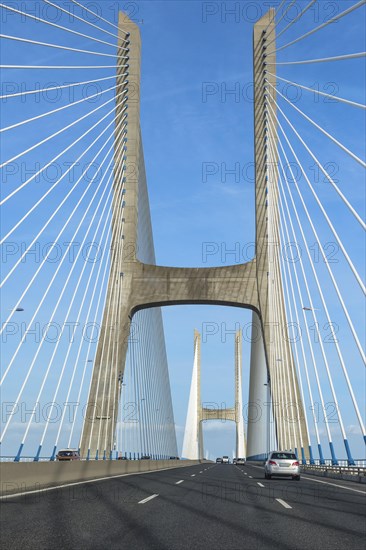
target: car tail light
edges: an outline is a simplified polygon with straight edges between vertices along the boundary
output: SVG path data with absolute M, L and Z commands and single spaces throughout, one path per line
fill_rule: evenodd
M 299 462 L 297 461 L 296 461 L 292 463 L 292 466 L 299 466 Z
M 269 464 L 272 465 L 276 465 L 277 467 L 277 463 L 275 461 L 271 460 L 269 460 Z

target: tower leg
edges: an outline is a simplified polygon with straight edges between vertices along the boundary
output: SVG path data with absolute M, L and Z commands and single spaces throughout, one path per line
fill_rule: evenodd
M 245 458 L 246 456 L 246 450 L 245 433 L 243 413 L 242 384 L 242 334 L 240 330 L 235 335 L 235 398 L 236 412 L 235 416 L 236 428 L 236 457 Z
M 201 411 L 200 373 L 200 334 L 195 330 L 194 337 L 194 362 L 188 407 L 186 421 L 182 452 L 182 456 L 185 458 L 195 460 L 202 459 L 204 455 L 203 440 L 203 435 L 201 417 L 200 411 Z
M 257 314 L 253 312 L 252 319 L 252 327 L 250 373 L 250 381 L 249 394 L 247 435 L 248 439 L 247 446 L 247 456 L 248 460 L 265 460 L 267 451 L 269 427 L 267 409 L 267 385 L 268 381 L 266 362 L 263 339 L 262 328 Z

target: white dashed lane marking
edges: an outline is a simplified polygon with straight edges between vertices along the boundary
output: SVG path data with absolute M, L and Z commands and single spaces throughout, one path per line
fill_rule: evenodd
M 139 504 L 143 504 L 157 497 L 158 496 L 159 496 L 158 494 L 154 494 L 138 502 Z
M 264 488 L 264 485 L 262 483 L 258 482 L 257 483 L 260 487 Z
M 180 480 L 176 482 L 176 484 L 180 484 L 185 480 Z
M 281 499 L 277 498 L 276 499 L 277 503 L 278 502 L 284 507 L 288 509 L 292 509 L 292 507 L 287 503 Z

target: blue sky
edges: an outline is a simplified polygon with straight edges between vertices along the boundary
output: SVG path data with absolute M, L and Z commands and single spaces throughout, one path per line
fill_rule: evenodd
M 268 9 L 269 2 L 158 2 L 95 2 L 91 4 L 107 19 L 116 23 L 116 9 L 126 9 L 141 27 L 142 44 L 141 122 L 157 263 L 162 265 L 197 266 L 223 265 L 250 260 L 255 236 L 254 222 L 252 60 L 252 30 L 254 21 Z M 202 400 L 230 405 L 233 400 L 234 362 L 234 341 L 228 332 L 237 326 L 244 327 L 252 320 L 250 312 L 233 308 L 184 306 L 165 308 L 163 314 L 178 441 L 181 442 L 190 385 L 194 328 L 204 332 L 209 325 L 219 329 L 202 344 Z M 278 67 L 278 74 L 284 78 L 359 102 L 364 102 L 365 67 L 363 59 L 336 62 Z M 340 55 L 364 50 L 365 37 L 364 30 L 365 12 L 363 8 L 277 54 L 279 62 Z M 362 168 L 306 122 L 282 99 L 280 105 L 323 164 L 330 163 L 341 189 L 358 212 L 364 216 L 365 203 L 364 188 L 365 181 Z M 295 104 L 362 159 L 364 153 L 365 111 L 302 92 Z M 294 147 L 325 205 L 357 269 L 364 275 L 365 240 L 363 234 L 335 193 L 317 172 L 314 163 L 294 137 Z M 100 58 L 11 42 L 4 45 L 1 63 L 46 64 L 112 64 L 113 58 Z M 12 139 L 2 139 L 3 158 L 9 158 L 34 142 L 35 134 L 40 140 L 113 96 L 108 92 L 94 104 L 82 104 L 53 117 L 52 125 L 39 121 L 13 131 Z M 361 410 L 365 409 L 364 370 L 323 265 L 319 260 L 317 269 L 326 290 L 332 318 L 339 326 L 339 336 Z M 2 22 L 2 33 L 30 38 L 37 29 L 37 40 L 108 52 L 112 49 L 31 21 L 21 22 L 17 15 L 9 15 Z M 45 72 L 4 71 L 4 85 L 8 92 L 22 81 L 28 84 L 92 79 L 113 75 L 113 70 L 86 69 L 74 74 L 61 71 Z M 341 253 L 335 249 L 336 263 L 332 264 L 360 338 L 364 340 L 364 307 L 360 307 L 362 297 Z M 320 2 L 280 37 L 278 45 L 283 45 L 320 24 L 354 2 Z M 329 351 L 343 414 L 355 457 L 363 458 L 364 450 L 333 348 Z M 7 102 L 2 105 L 3 124 L 7 125 L 66 104 L 69 98 L 64 94 L 51 105 L 39 104 L 32 97 L 24 104 Z M 234 427 L 218 423 L 205 427 L 205 443 L 212 456 L 231 452 L 235 444 Z M 10 201 L 3 223 L 3 231 L 29 207 L 29 202 L 42 195 L 44 187 L 31 185 L 16 200 Z M 52 203 L 47 201 L 36 217 L 25 222 L 14 235 L 14 242 L 30 242 L 31 235 L 47 218 Z M 335 241 L 301 178 L 300 183 L 324 246 Z M 27 155 L 27 163 L 41 162 L 69 143 L 71 130 L 39 149 L 39 156 Z M 27 271 L 20 271 L 3 297 L 4 311 L 12 308 Z M 244 402 L 248 399 L 249 343 L 243 339 Z M 45 3 L 26 2 L 27 11 L 45 17 Z M 40 323 L 47 321 L 47 314 L 61 287 L 59 283 L 40 315 Z M 76 22 L 70 28 L 109 40 L 104 34 Z M 42 246 L 54 238 L 61 226 L 61 221 L 51 223 Z M 36 292 L 28 298 L 23 318 L 29 322 L 28 311 L 38 302 Z M 3 179 L 4 189 L 11 189 L 17 184 L 19 173 Z M 295 6 L 278 26 L 281 31 L 298 12 Z M 38 297 L 54 266 L 49 264 L 38 287 Z M 59 187 L 51 201 L 63 199 L 65 188 Z M 295 90 L 280 84 L 279 90 L 291 97 Z M 305 234 L 315 243 L 308 224 L 303 217 Z M 23 10 L 22 3 L 8 1 L 7 5 Z M 321 307 L 313 280 L 314 304 Z M 94 116 L 79 125 L 85 132 Z M 318 320 L 323 328 L 326 320 L 321 310 Z M 96 129 L 84 143 L 90 143 L 98 134 Z M 336 435 L 338 455 L 345 456 Z M 111 80 L 102 83 L 103 90 L 114 84 Z M 80 143 L 73 149 L 78 155 L 83 149 Z M 326 402 L 331 402 L 330 391 L 325 389 Z M 61 2 L 60 6 L 70 9 L 70 2 Z M 73 234 L 70 227 L 62 242 Z M 64 217 L 72 208 L 65 205 Z M 112 108 L 111 102 L 100 113 Z M 301 9 L 308 3 L 297 2 Z M 58 22 L 67 25 L 67 18 Z

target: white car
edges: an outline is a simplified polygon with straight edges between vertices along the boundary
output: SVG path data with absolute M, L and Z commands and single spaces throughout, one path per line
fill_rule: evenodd
M 300 464 L 295 454 L 290 452 L 276 451 L 270 453 L 268 458 L 265 464 L 265 475 L 264 473 L 266 479 L 271 479 L 272 476 L 291 476 L 293 479 L 300 480 Z
M 222 463 L 229 464 L 229 457 L 227 456 L 223 456 L 222 459 Z

